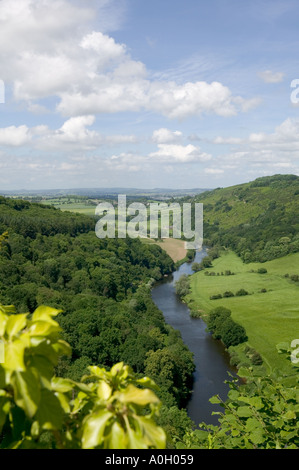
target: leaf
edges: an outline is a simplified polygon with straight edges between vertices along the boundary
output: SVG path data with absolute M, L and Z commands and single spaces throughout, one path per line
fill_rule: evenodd
M 14 391 L 14 395 L 15 401 L 18 406 L 23 409 L 26 414 L 31 418 L 34 416 L 38 408 L 40 401 L 40 390 L 39 383 L 34 374 L 30 370 L 26 370 L 26 372 L 21 372 L 17 371 L 13 374 L 12 379 L 12 384 Z
M 250 408 L 251 407 L 241 406 L 236 410 L 238 416 L 241 417 L 248 417 L 252 416 L 252 412 Z
M 64 378 L 54 377 L 53 377 L 51 382 L 52 388 L 53 390 L 58 392 L 63 393 L 69 392 L 73 390 L 75 384 L 72 380 Z
M 54 333 L 58 333 L 62 331 L 60 327 L 56 322 L 52 323 L 51 322 L 42 320 L 44 321 L 36 321 L 32 323 L 29 331 L 31 336 L 40 336 L 44 337 L 49 336 Z
M 6 324 L 6 332 L 8 335 L 9 339 L 10 339 L 18 334 L 21 330 L 25 328 L 27 320 L 27 314 L 20 314 L 16 315 L 11 315 L 8 319 L 8 320 Z
M 252 432 L 249 434 L 249 438 L 253 444 L 257 445 L 260 444 L 264 443 L 265 437 L 262 428 L 258 429 L 256 429 Z
M 45 430 L 56 430 L 60 429 L 63 423 L 64 411 L 59 400 L 52 391 L 45 389 L 41 390 L 41 398 L 36 416 L 36 420 L 37 419 L 41 428 Z
M 161 427 L 157 426 L 154 421 L 146 417 L 141 416 L 133 418 L 138 421 L 141 430 L 143 435 L 143 439 L 147 447 L 152 447 L 160 449 L 164 449 L 166 446 L 166 435 L 164 431 Z
M 3 306 L 1 303 L 0 306 L 0 314 L 1 312 L 4 313 L 6 315 L 11 315 L 16 313 L 16 309 L 15 306 L 12 305 L 8 306 Z
M 220 404 L 222 403 L 219 397 L 218 396 L 214 396 L 208 400 L 211 402 L 209 403 L 214 404 Z
M 5 332 L 6 326 L 6 324 L 8 320 L 7 314 L 6 316 L 0 309 L 0 337 L 3 337 Z M 1 309 L 1 304 L 0 307 Z
M 111 427 L 111 431 L 109 436 L 107 438 L 105 448 L 112 449 L 126 449 L 127 447 L 127 437 L 125 431 L 117 421 L 115 421 Z
M 99 446 L 103 443 L 103 437 L 105 429 L 109 420 L 112 418 L 113 414 L 105 409 L 102 409 L 95 413 L 93 413 L 84 420 L 83 432 L 82 439 L 82 449 L 92 449 Z
M 100 381 L 97 388 L 97 394 L 99 397 L 100 398 L 104 400 L 108 400 L 110 397 L 112 393 L 112 389 L 106 382 L 102 381 Z
M 147 449 L 148 447 L 144 441 L 143 436 L 139 433 L 138 433 L 129 427 L 127 429 L 128 442 L 127 447 L 129 449 Z
M 146 389 L 139 389 L 131 384 L 122 392 L 118 392 L 117 396 L 120 401 L 124 403 L 132 403 L 143 406 L 152 403 L 160 403 L 160 401 L 153 391 Z
M 296 419 L 296 414 L 293 410 L 289 410 L 284 416 L 285 419 L 290 420 Z
M 56 317 L 60 312 L 61 314 L 61 310 L 57 310 L 53 308 L 44 306 L 41 306 L 37 308 L 33 314 L 32 318 L 32 322 L 41 321 L 45 321 L 50 323 L 53 325 L 57 325 L 57 322 L 52 319 L 52 317 Z
M 251 432 L 257 429 L 261 428 L 261 425 L 259 421 L 255 418 L 249 418 L 246 423 L 246 431 Z
M 21 340 L 20 339 L 6 343 L 5 344 L 5 359 L 3 365 L 5 369 L 19 371 L 25 371 L 24 357 L 24 353 L 26 348 L 26 344 Z
M 143 377 L 143 378 L 137 380 L 136 383 L 141 385 L 145 387 L 151 388 L 155 390 L 159 390 L 159 388 L 157 384 L 151 379 L 147 377 Z
M 230 390 L 228 394 L 228 398 L 233 401 L 235 401 L 239 399 L 240 397 L 240 393 L 236 390 Z

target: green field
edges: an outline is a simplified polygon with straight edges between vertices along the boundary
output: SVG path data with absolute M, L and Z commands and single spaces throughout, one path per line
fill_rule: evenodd
M 215 276 L 208 276 L 202 271 L 193 275 L 191 279 L 192 294 L 187 299 L 192 301 L 192 309 L 202 312 L 203 316 L 216 306 L 223 306 L 231 309 L 233 319 L 245 328 L 249 339 L 248 344 L 259 352 L 270 369 L 276 368 L 283 369 L 288 368 L 288 362 L 276 352 L 276 344 L 283 342 L 291 342 L 299 337 L 299 284 L 285 277 L 285 274 L 299 274 L 299 253 L 294 254 L 261 264 L 257 263 L 245 264 L 233 252 L 228 252 L 213 261 L 213 267 L 205 271 L 215 272 Z M 215 300 L 210 300 L 210 296 L 230 291 L 235 294 L 239 289 L 244 289 L 251 294 L 243 297 L 232 297 Z M 262 267 L 267 269 L 267 274 L 259 274 L 255 271 Z M 236 274 L 228 276 L 223 274 L 228 270 Z M 267 289 L 263 294 L 261 289 Z
M 95 214 L 96 205 L 86 202 L 83 200 L 77 200 L 73 198 L 69 198 L 65 197 L 66 198 L 58 197 L 60 198 L 55 198 L 42 201 L 43 204 L 47 205 L 51 205 L 58 209 L 65 212 L 66 211 L 78 213 L 86 215 L 94 216 Z

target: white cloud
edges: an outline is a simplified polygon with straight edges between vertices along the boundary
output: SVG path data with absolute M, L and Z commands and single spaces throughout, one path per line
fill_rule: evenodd
M 155 130 L 153 133 L 152 139 L 154 143 L 160 144 L 164 144 L 173 143 L 177 142 L 181 140 L 183 134 L 179 131 L 172 131 L 168 129 L 164 128 L 160 128 L 162 129 Z
M 102 24 L 102 30 L 94 30 L 95 9 L 88 7 L 94 3 L 80 2 L 81 7 L 76 3 L 65 0 L 0 0 L 0 54 L 2 79 L 13 85 L 14 98 L 26 101 L 30 110 L 41 111 L 39 100 L 53 96 L 58 98 L 57 111 L 67 117 L 131 111 L 148 111 L 158 113 L 171 119 L 183 119 L 207 113 L 227 117 L 246 111 L 257 104 L 254 100 L 247 100 L 233 95 L 229 88 L 218 82 L 209 83 L 202 81 L 179 84 L 175 81 L 149 78 L 145 65 L 132 59 L 125 44 L 119 44 L 105 32 Z M 115 0 L 103 0 L 99 3 L 100 13 L 115 4 Z M 97 18 L 101 25 L 101 13 Z
M 25 125 L 0 128 L 0 145 L 11 147 L 20 147 L 28 144 L 33 151 L 35 149 L 47 151 L 55 150 L 59 152 L 71 151 L 72 152 L 79 152 L 98 149 L 97 148 L 104 145 L 108 146 L 113 145 L 113 146 L 126 143 L 136 143 L 138 139 L 133 135 L 104 135 L 95 130 L 87 129 L 95 123 L 95 116 L 90 115 L 80 116 L 71 118 L 64 123 L 59 129 L 53 130 L 45 125 L 41 125 L 30 128 Z
M 31 141 L 31 136 L 29 128 L 25 125 L 18 126 L 20 127 L 12 126 L 4 128 L 0 128 L 0 145 L 18 147 L 26 144 Z
M 155 152 L 149 154 L 149 158 L 165 163 L 182 163 L 201 162 L 205 162 L 211 160 L 211 155 L 201 152 L 200 148 L 190 144 L 186 146 L 181 145 L 169 144 L 159 144 L 158 147 L 159 150 Z
M 231 144 L 233 147 L 230 153 L 220 155 L 217 160 L 219 169 L 224 170 L 229 169 L 229 165 L 234 166 L 235 174 L 244 171 L 245 167 L 247 172 L 251 169 L 263 169 L 264 174 L 271 174 L 278 171 L 286 171 L 290 173 L 298 174 L 299 150 L 299 119 L 294 119 L 288 118 L 275 128 L 273 133 L 253 133 L 244 139 L 231 137 L 225 138 L 217 137 L 213 142 L 218 145 L 225 144 Z
M 282 72 L 272 72 L 271 70 L 267 70 L 265 71 L 259 72 L 258 75 L 265 83 L 279 83 L 283 81 L 284 80 L 285 74 Z

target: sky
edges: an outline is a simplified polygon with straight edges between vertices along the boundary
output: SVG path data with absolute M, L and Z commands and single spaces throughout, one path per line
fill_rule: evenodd
M 299 174 L 299 41 L 298 28 L 299 0 L 47 0 L 0 0 L 0 190 L 119 187 L 148 189 L 157 188 L 187 189 L 225 187 L 251 181 L 259 177 L 277 174 Z

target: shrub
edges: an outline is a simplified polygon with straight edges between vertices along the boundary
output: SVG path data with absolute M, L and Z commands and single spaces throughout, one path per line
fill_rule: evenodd
M 217 294 L 210 296 L 210 300 L 215 300 L 223 298 L 222 297 L 222 295 L 220 294 Z
M 245 296 L 250 294 L 244 289 L 239 289 L 241 290 L 237 291 L 236 296 Z
M 267 269 L 265 268 L 259 268 L 258 271 L 259 274 L 266 274 L 267 273 Z
M 176 281 L 175 286 L 175 287 L 177 295 L 181 298 L 189 294 L 190 292 L 190 282 L 189 275 L 188 277 L 186 274 L 182 275 L 178 281 Z
M 222 326 L 221 331 L 221 338 L 226 347 L 235 346 L 248 340 L 245 329 L 240 325 L 235 322 L 230 318 L 228 318 L 224 323 Z
M 229 291 L 227 291 L 223 293 L 223 297 L 226 298 L 230 297 L 234 297 L 234 296 L 233 292 Z

